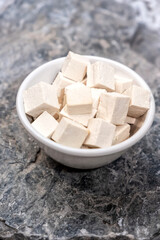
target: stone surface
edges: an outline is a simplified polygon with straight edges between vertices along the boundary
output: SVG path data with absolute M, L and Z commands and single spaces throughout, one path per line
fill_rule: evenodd
M 94 0 L 81 1 L 71 0 L 66 1 L 38 0 L 0 0 L 0 30 L 1 34 L 0 43 L 0 121 L 1 125 L 0 134 L 0 239 L 17 240 L 61 240 L 65 239 L 82 240 L 100 239 L 107 240 L 129 240 L 133 239 L 144 240 L 160 240 L 160 234 L 160 150 L 160 73 L 158 68 L 160 64 L 160 52 L 159 43 L 160 35 L 159 0 L 145 1 L 113 0 Z M 135 70 L 144 77 L 152 89 L 155 97 L 157 108 L 153 126 L 144 138 L 119 159 L 105 167 L 90 171 L 80 171 L 67 168 L 55 162 L 44 154 L 44 153 L 24 130 L 19 121 L 16 113 L 15 104 L 16 95 L 18 88 L 25 76 L 38 66 L 49 60 L 66 55 L 69 49 L 78 53 L 103 56 L 122 62 Z

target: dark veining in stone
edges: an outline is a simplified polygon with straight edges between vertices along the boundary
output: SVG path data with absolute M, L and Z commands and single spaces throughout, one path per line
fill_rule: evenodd
M 160 63 L 159 30 L 155 31 L 155 27 L 148 23 L 148 19 L 142 21 L 137 17 L 141 10 L 137 0 L 138 11 L 133 3 L 127 0 L 121 1 L 90 0 L 84 1 L 69 0 L 65 1 L 38 0 L 34 1 L 5 0 L 0 7 L 0 29 L 1 33 L 0 44 L 0 120 L 1 124 L 0 137 L 0 239 L 17 240 L 106 240 L 160 240 L 160 162 L 160 73 L 158 68 Z M 39 65 L 52 59 L 66 55 L 69 49 L 82 54 L 99 55 L 120 61 L 137 71 L 145 79 L 152 89 L 155 97 L 156 105 L 156 113 L 153 126 L 144 138 L 119 159 L 108 166 L 90 171 L 85 171 L 70 169 L 57 163 L 47 156 L 26 132 L 19 122 L 16 112 L 15 104 L 16 94 L 19 86 L 26 75 Z M 152 14 L 153 10 L 147 3 L 143 3 L 148 14 Z

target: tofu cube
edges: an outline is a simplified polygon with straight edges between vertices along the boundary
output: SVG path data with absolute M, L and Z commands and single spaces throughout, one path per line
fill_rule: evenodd
M 128 116 L 135 118 L 137 118 L 141 116 L 149 109 L 150 103 L 150 95 L 149 91 L 141 87 L 134 85 L 133 86 L 124 92 L 124 94 L 130 96 L 131 99 L 128 111 Z
M 119 93 L 122 93 L 128 89 L 133 85 L 133 80 L 128 78 L 118 77 L 120 76 L 115 76 L 115 81 L 116 79 L 115 84 L 115 91 Z
M 58 111 L 60 107 L 58 101 L 56 90 L 56 88 L 49 84 L 44 82 L 40 82 L 36 84 L 28 89 L 24 91 L 23 96 L 25 113 L 35 118 L 45 111 L 46 111 L 52 115 L 53 115 Z
M 95 109 L 97 109 L 99 104 L 100 95 L 103 93 L 104 93 L 108 92 L 104 89 L 92 88 L 91 87 L 91 91 L 93 103 L 92 107 Z
M 115 93 L 102 93 L 100 97 L 100 101 L 98 109 L 97 116 L 99 118 L 101 118 L 116 125 L 123 125 L 125 122 L 128 110 L 130 99 L 129 97 L 118 93 L 113 92 Z
M 51 115 L 46 111 L 45 111 L 30 125 L 32 125 L 34 129 L 36 129 L 39 133 L 45 137 L 50 138 L 58 125 L 58 122 L 54 119 L 55 118 Z
M 94 87 L 94 77 L 93 64 L 89 63 L 87 66 L 87 78 L 86 85 L 89 87 Z
M 80 55 L 74 53 L 70 51 L 67 56 L 62 67 L 62 72 L 64 76 L 72 80 L 77 81 L 82 81 L 86 74 L 87 69 L 87 65 L 89 62 L 86 58 Z
M 103 119 L 98 118 L 94 118 L 90 120 L 89 121 L 88 128 L 90 132 L 90 133 L 86 139 L 84 143 L 84 145 L 86 145 L 92 147 L 100 148 L 104 148 L 108 147 L 112 145 L 112 143 L 115 133 L 116 126 L 103 120 Z
M 68 118 L 73 120 L 74 121 L 75 121 L 85 126 L 86 128 L 88 125 L 88 123 L 91 118 L 94 118 L 95 114 L 96 116 L 97 110 L 93 108 L 91 113 L 87 114 L 77 115 L 72 115 L 68 114 L 67 110 L 67 106 L 66 106 L 61 110 L 60 115 Z
M 136 120 L 136 118 L 133 118 L 128 116 L 127 115 L 126 120 L 125 122 L 132 125 L 135 124 Z
M 59 123 L 59 124 L 52 136 L 52 139 L 56 142 L 63 145 L 75 148 L 80 148 L 85 140 L 89 132 L 88 129 L 83 126 L 82 125 L 67 118 L 63 117 Z
M 147 112 L 145 114 L 138 118 L 136 118 L 136 120 L 134 124 L 132 125 L 131 126 L 131 130 L 130 134 L 131 136 L 135 134 L 142 126 L 143 125 L 146 118 Z
M 114 135 L 113 145 L 120 143 L 125 140 L 130 136 L 130 125 L 126 123 L 125 124 L 120 126 L 116 126 L 115 137 Z
M 75 83 L 75 82 L 63 76 L 64 75 L 60 72 L 59 72 L 54 81 L 52 85 L 55 86 L 56 90 L 57 88 L 57 94 L 60 105 L 63 101 L 64 91 L 65 87 L 67 87 L 67 86 L 72 84 Z
M 92 100 L 91 89 L 83 84 L 79 83 L 76 83 L 66 87 L 65 92 L 65 97 L 67 108 L 68 114 L 78 115 L 83 114 L 88 114 L 92 112 Z
M 87 71 L 87 86 L 96 88 L 100 88 L 105 89 L 108 91 L 115 91 L 115 81 L 114 77 L 115 71 L 113 67 L 107 63 L 106 62 L 98 61 L 92 64 L 88 64 Z

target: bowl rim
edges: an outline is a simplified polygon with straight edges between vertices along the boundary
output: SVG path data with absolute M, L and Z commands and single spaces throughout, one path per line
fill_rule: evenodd
M 59 144 L 49 139 L 44 137 L 33 128 L 30 123 L 24 111 L 21 103 L 23 102 L 23 98 L 22 96 L 23 92 L 26 88 L 26 86 L 34 76 L 40 70 L 44 70 L 48 64 L 61 63 L 64 59 L 65 57 L 58 58 L 48 62 L 40 66 L 34 70 L 24 79 L 19 88 L 18 91 L 16 99 L 16 107 L 19 118 L 22 124 L 29 133 L 37 140 L 43 144 L 59 152 L 63 152 L 63 153 L 75 156 L 94 157 L 102 156 L 107 155 L 113 154 L 118 152 L 126 150 L 133 145 L 139 141 L 144 136 L 151 126 L 154 118 L 155 110 L 155 103 L 153 95 L 150 88 L 143 78 L 139 76 L 136 72 L 123 64 L 113 60 L 106 58 L 94 56 L 84 55 L 84 57 L 85 57 L 92 60 L 98 60 L 105 61 L 109 63 L 113 64 L 123 69 L 123 70 L 132 74 L 140 84 L 140 85 L 149 90 L 150 94 L 151 94 L 150 101 L 150 108 L 147 113 L 146 118 L 141 128 L 132 136 L 126 140 L 118 144 L 111 146 L 107 148 L 99 149 L 81 149 L 69 147 Z

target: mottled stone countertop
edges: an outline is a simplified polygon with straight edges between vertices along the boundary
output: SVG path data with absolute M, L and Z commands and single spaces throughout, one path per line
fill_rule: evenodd
M 59 1 L 55 0 L 0 0 L 0 7 L 0 150 L 0 239 L 15 240 L 119 240 L 160 240 L 160 70 L 160 0 L 137 0 L 133 1 L 127 0 L 88 0 L 84 1 L 72 0 Z M 48 158 L 45 154 L 25 131 L 17 116 L 15 105 L 16 93 L 25 76 L 35 68 L 52 59 L 66 55 L 69 49 L 81 54 L 96 55 L 111 58 L 127 65 L 139 73 L 151 87 L 156 101 L 156 114 L 152 128 L 142 140 L 116 161 L 104 167 L 89 171 L 74 170 L 63 166 Z

